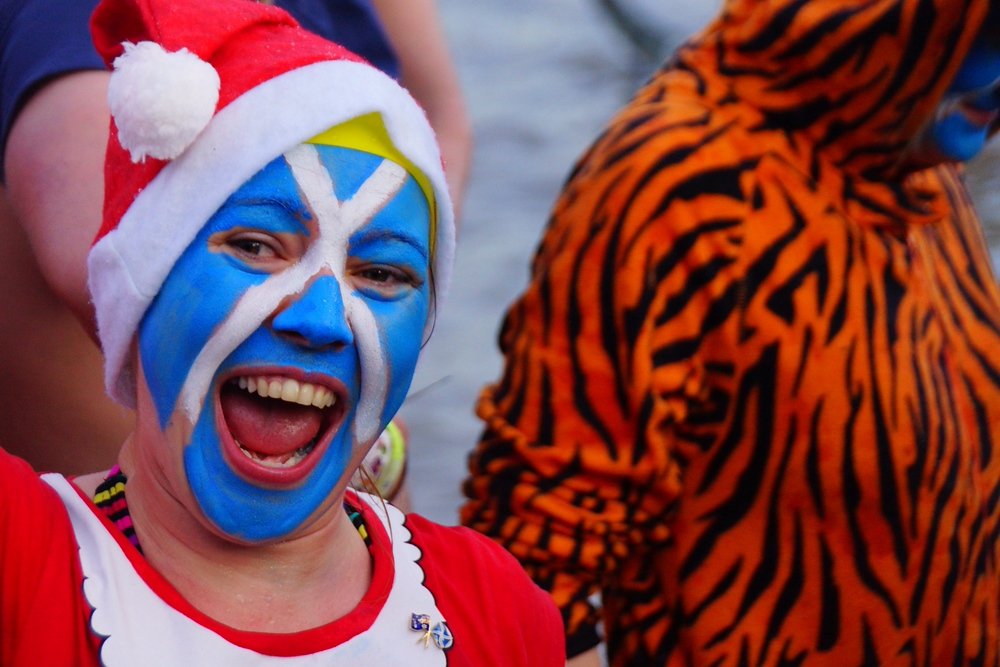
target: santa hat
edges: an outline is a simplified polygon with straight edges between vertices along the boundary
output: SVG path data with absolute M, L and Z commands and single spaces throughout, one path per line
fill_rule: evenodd
M 268 163 L 290 149 L 346 121 L 377 113 L 394 148 L 420 173 L 434 213 L 434 277 L 438 304 L 447 288 L 454 250 L 453 214 L 435 136 L 418 104 L 391 78 L 343 48 L 304 30 L 283 10 L 247 0 L 101 0 L 91 20 L 96 49 L 113 69 L 108 90 L 112 121 L 105 167 L 104 221 L 88 257 L 89 285 L 97 316 L 98 331 L 105 358 L 105 380 L 109 394 L 124 405 L 134 404 L 135 377 L 128 357 L 131 341 L 145 312 L 173 266 L 204 225 L 233 192 Z

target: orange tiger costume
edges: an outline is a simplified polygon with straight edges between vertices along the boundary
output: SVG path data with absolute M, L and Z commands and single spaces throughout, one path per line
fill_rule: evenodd
M 955 166 L 906 172 L 903 153 L 949 84 L 987 14 L 987 0 L 729 0 L 719 20 L 685 46 L 615 118 L 570 175 L 533 264 L 532 284 L 507 315 L 500 338 L 507 362 L 501 382 L 486 389 L 477 409 L 487 428 L 472 458 L 463 522 L 502 541 L 564 610 L 571 656 L 597 643 L 595 625 L 602 618 L 612 665 L 1000 665 L 1000 297 L 976 216 Z M 587 602 L 596 589 L 602 592 L 602 616 Z

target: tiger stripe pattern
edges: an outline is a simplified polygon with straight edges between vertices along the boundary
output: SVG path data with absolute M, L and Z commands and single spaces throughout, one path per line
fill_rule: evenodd
M 500 381 L 484 389 L 476 409 L 486 429 L 471 457 L 462 521 L 504 543 L 563 609 L 570 655 L 594 645 L 601 622 L 613 666 L 874 665 L 1000 665 L 1000 292 L 959 165 L 911 166 L 907 150 L 944 92 L 988 14 L 986 0 L 729 0 L 717 21 L 687 42 L 613 120 L 571 171 L 533 261 L 531 283 L 508 312 L 499 337 L 506 364 Z

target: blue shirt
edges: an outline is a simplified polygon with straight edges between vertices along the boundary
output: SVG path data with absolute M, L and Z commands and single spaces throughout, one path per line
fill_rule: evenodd
M 104 64 L 92 45 L 88 20 L 98 0 L 0 0 L 0 180 L 4 173 L 3 155 L 12 122 L 34 89 L 53 77 L 81 70 L 105 69 Z M 274 4 L 287 10 L 307 29 L 346 47 L 393 77 L 398 77 L 398 61 L 369 0 L 277 0 Z

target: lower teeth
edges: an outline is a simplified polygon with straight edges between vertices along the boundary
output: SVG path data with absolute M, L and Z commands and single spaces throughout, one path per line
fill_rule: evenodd
M 266 467 L 273 468 L 288 468 L 293 467 L 299 463 L 311 452 L 316 443 L 312 442 L 296 450 L 291 454 L 287 455 L 283 458 L 268 456 L 263 456 L 253 451 L 246 448 L 241 444 L 237 442 L 240 450 L 249 459 Z

